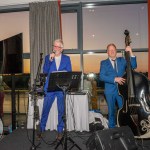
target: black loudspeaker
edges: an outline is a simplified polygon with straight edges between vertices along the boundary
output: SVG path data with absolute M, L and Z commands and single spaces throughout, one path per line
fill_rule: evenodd
M 123 126 L 125 127 L 120 127 L 109 129 L 97 131 L 92 134 L 89 138 L 86 143 L 87 149 L 88 150 L 137 150 L 138 148 L 138 147 L 135 141 L 134 136 L 131 130 L 128 126 Z

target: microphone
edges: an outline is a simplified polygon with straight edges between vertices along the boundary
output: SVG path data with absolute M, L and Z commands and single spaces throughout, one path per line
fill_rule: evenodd
M 55 56 L 55 51 L 54 49 L 50 55 L 50 61 L 54 61 L 53 60 Z
M 57 52 L 55 50 L 51 50 L 53 51 L 51 52 L 55 54 Z

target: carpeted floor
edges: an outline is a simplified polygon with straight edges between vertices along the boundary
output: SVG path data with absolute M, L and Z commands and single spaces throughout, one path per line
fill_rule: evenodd
M 0 150 L 31 150 L 35 149 L 40 150 L 54 150 L 56 146 L 59 143 L 55 141 L 57 133 L 56 131 L 47 131 L 42 134 L 42 138 L 39 140 L 37 137 L 36 131 L 34 135 L 33 132 L 33 130 L 29 130 L 20 128 L 18 128 L 10 134 L 1 138 L 0 143 Z M 90 136 L 91 138 L 92 133 L 86 132 L 75 132 L 71 131 L 73 132 L 68 132 L 68 136 L 72 139 L 73 139 L 76 144 L 82 149 L 80 150 L 88 150 L 87 146 L 86 148 L 86 143 L 89 138 Z M 143 140 L 139 139 L 141 140 L 136 141 L 136 142 L 138 146 L 138 150 L 150 150 L 150 140 Z M 72 143 L 68 140 L 67 139 L 68 150 L 69 150 L 72 145 Z M 56 149 L 59 150 L 63 150 L 61 143 L 60 146 Z M 78 149 L 77 147 L 73 147 L 72 150 L 76 150 Z M 33 134 L 35 138 L 33 141 Z M 112 150 L 116 150 L 114 149 L 109 149 Z M 118 150 L 122 150 L 120 149 L 115 149 Z M 126 150 L 130 150 L 128 149 L 123 149 Z M 102 138 L 104 137 L 99 137 Z M 95 149 L 90 149 L 93 150 Z M 106 140 L 107 142 L 107 139 Z
M 34 149 L 35 146 L 34 145 L 39 145 L 36 149 L 43 150 L 54 150 L 56 146 L 59 143 L 55 140 L 56 138 L 57 132 L 55 131 L 47 131 L 42 134 L 42 138 L 39 140 L 36 133 L 34 134 L 35 136 L 35 140 L 34 140 L 33 139 L 33 130 L 30 130 L 18 128 L 18 129 L 14 131 L 10 134 L 1 139 L 0 144 L 0 150 L 27 150 Z M 86 150 L 86 144 L 85 144 L 87 140 L 91 134 L 87 132 L 68 132 L 68 136 L 75 141 L 75 142 L 82 150 Z M 67 141 L 68 149 L 71 145 L 72 147 L 72 143 L 68 140 L 67 139 L 68 143 Z M 58 150 L 63 150 L 62 146 L 61 144 L 58 148 Z M 74 150 L 78 149 L 75 147 L 71 149 Z M 34 142 L 34 144 L 33 144 L 33 140 Z

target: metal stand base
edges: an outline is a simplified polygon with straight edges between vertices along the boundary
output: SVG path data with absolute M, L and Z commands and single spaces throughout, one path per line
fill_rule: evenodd
M 32 145 L 30 148 L 30 150 L 37 150 L 35 149 L 39 148 L 40 143 L 37 145 Z
M 79 148 L 77 149 L 82 150 L 73 140 L 73 139 L 67 136 L 66 138 L 66 135 L 63 135 L 62 139 L 59 141 L 55 148 L 55 150 L 56 150 L 61 144 L 63 149 L 62 150 L 70 150 L 74 147 Z M 72 146 L 68 149 L 67 147 L 67 143 L 68 141 L 72 143 Z

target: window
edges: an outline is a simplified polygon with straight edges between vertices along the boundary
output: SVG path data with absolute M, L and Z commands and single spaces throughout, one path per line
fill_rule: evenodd
M 77 49 L 77 14 L 75 13 L 66 13 L 62 14 L 62 33 L 64 45 L 64 49 Z
M 72 67 L 72 71 L 80 71 L 80 54 L 68 54 L 69 58 L 70 56 Z
M 129 29 L 132 42 L 132 47 L 135 48 L 147 48 L 148 46 L 148 29 L 147 4 L 145 3 L 143 4 L 138 4 L 116 5 L 96 6 L 92 8 L 88 8 L 84 7 L 83 10 L 83 39 L 84 43 L 83 44 L 84 50 L 106 49 L 106 45 L 109 43 L 115 43 L 119 49 L 125 48 L 124 47 L 124 30 Z

